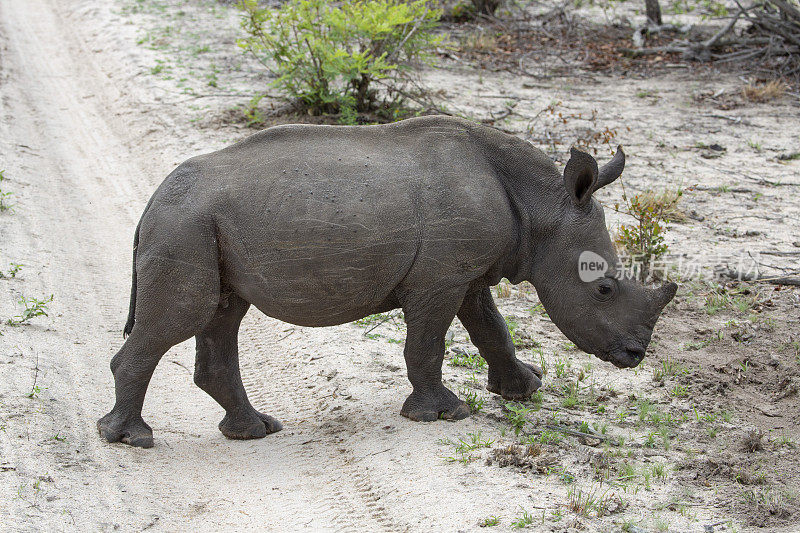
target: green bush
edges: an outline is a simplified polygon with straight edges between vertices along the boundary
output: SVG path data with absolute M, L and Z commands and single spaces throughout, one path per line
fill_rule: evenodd
M 248 36 L 238 41 L 241 48 L 250 53 L 276 77 L 274 84 L 289 97 L 299 100 L 312 114 L 339 113 L 349 121 L 353 121 L 357 112 L 369 112 L 384 104 L 393 107 L 401 101 L 402 88 L 415 61 L 429 61 L 441 38 L 432 33 L 442 12 L 430 6 L 431 0 L 402 1 L 398 0 L 373 0 L 337 3 L 326 0 L 290 0 L 278 9 L 260 7 L 256 0 L 243 0 L 238 4 L 243 13 L 242 26 Z M 387 91 L 383 102 L 379 102 L 375 82 L 382 79 Z
M 678 202 L 682 195 L 682 189 L 657 194 L 650 191 L 630 197 L 623 191 L 623 200 L 625 204 L 625 212 L 634 218 L 635 223 L 620 226 L 617 236 L 616 241 L 626 254 L 628 262 L 636 267 L 638 277 L 644 282 L 647 278 L 654 262 L 659 260 L 669 249 L 663 238 L 669 221 L 681 219 L 683 215 L 677 207 Z M 619 211 L 619 203 L 614 208 Z

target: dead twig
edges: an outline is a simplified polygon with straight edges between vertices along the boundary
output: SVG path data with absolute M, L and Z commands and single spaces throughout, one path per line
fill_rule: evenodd
M 490 117 L 485 118 L 480 120 L 481 123 L 491 125 L 504 119 L 510 116 L 516 112 L 514 110 L 518 102 L 515 101 L 509 105 L 506 105 L 503 110 L 496 113 L 494 112 L 490 112 Z
M 796 277 L 778 276 L 764 276 L 743 272 L 725 267 L 717 267 L 715 270 L 716 276 L 735 281 L 744 281 L 766 283 L 777 285 L 781 285 L 800 286 L 800 278 Z
M 589 439 L 595 439 L 600 441 L 614 443 L 612 442 L 616 442 L 611 438 L 599 435 L 581 432 L 560 426 L 551 424 L 546 424 L 545 428 L 553 431 L 557 431 L 563 433 L 567 435 Z

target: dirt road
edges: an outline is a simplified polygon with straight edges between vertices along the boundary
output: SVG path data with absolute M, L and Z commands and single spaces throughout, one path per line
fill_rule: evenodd
M 17 279 L 2 285 L 2 316 L 11 316 L 19 295 L 54 295 L 49 319 L 26 328 L 5 328 L 0 339 L 2 416 L 0 486 L 0 524 L 12 530 L 153 530 L 249 528 L 273 530 L 402 530 L 418 526 L 449 529 L 490 513 L 490 502 L 513 507 L 501 483 L 479 483 L 496 494 L 482 492 L 480 509 L 470 509 L 478 495 L 460 485 L 459 476 L 437 456 L 436 439 L 456 430 L 449 424 L 419 426 L 397 415 L 408 388 L 396 352 L 390 379 L 376 380 L 387 372 L 375 354 L 361 352 L 339 338 L 348 326 L 317 331 L 287 326 L 250 313 L 242 333 L 243 375 L 254 405 L 282 419 L 286 430 L 263 441 L 229 442 L 215 429 L 223 411 L 192 383 L 193 346 L 185 343 L 167 353 L 151 383 L 144 414 L 157 436 L 154 450 L 142 450 L 101 442 L 94 424 L 113 404 L 113 386 L 107 362 L 121 344 L 129 281 L 131 238 L 140 210 L 170 164 L 161 153 L 149 151 L 138 142 L 140 125 L 129 122 L 119 83 L 102 72 L 103 50 L 89 50 L 75 27 L 74 10 L 58 0 L 14 0 L 0 3 L 2 121 L 0 139 L 6 188 L 14 191 L 15 212 L 3 214 L 0 226 L 3 260 L 25 264 Z M 158 117 L 148 116 L 154 128 L 169 137 Z M 467 421 L 456 429 L 460 434 L 473 427 Z
M 155 447 L 147 451 L 101 441 L 94 424 L 114 403 L 109 359 L 120 346 L 128 302 L 132 238 L 136 222 L 152 191 L 180 160 L 221 147 L 250 132 L 224 118 L 266 85 L 256 69 L 248 69 L 235 45 L 236 15 L 219 1 L 1 0 L 0 9 L 0 166 L 14 209 L 0 213 L 0 319 L 21 313 L 20 298 L 53 298 L 48 315 L 21 327 L 0 326 L 0 528 L 12 531 L 160 530 L 477 531 L 486 518 L 496 516 L 505 531 L 515 522 L 542 531 L 608 531 L 628 523 L 644 530 L 721 531 L 768 525 L 794 532 L 800 510 L 797 488 L 797 389 L 800 370 L 796 290 L 760 286 L 748 292 L 687 280 L 658 327 L 647 361 L 637 370 L 620 371 L 574 349 L 547 318 L 530 286 L 498 288 L 498 304 L 516 330 L 520 357 L 550 368 L 539 404 L 527 403 L 523 432 L 512 430 L 509 407 L 484 391 L 486 368 L 453 361 L 456 355 L 474 350 L 458 323 L 443 374 L 448 387 L 486 401 L 482 412 L 457 423 L 413 423 L 398 415 L 409 389 L 402 354 L 403 325 L 383 324 L 368 338 L 362 324 L 319 329 L 296 327 L 249 312 L 240 334 L 243 379 L 254 406 L 282 420 L 285 430 L 257 441 L 227 441 L 216 428 L 223 410 L 193 383 L 193 343 L 173 347 L 162 360 L 150 385 L 143 416 L 154 429 Z M 670 228 L 670 246 L 688 255 L 762 250 L 786 270 L 797 253 L 797 163 L 776 158 L 796 148 L 797 107 L 792 99 L 757 105 L 739 101 L 736 77 L 694 79 L 692 71 L 649 78 L 552 80 L 548 86 L 530 85 L 510 73 L 485 73 L 459 64 L 425 73 L 431 86 L 477 117 L 513 96 L 519 104 L 514 124 L 520 128 L 556 98 L 564 101 L 570 117 L 591 116 L 591 128 L 613 127 L 632 156 L 625 180 L 639 190 L 697 186 L 680 204 L 692 217 Z M 550 431 L 554 424 L 609 434 L 590 442 Z M 741 443 L 756 429 L 766 434 L 758 449 L 744 450 Z M 730 148 L 725 155 L 708 153 L 712 140 Z M 522 467 L 499 468 L 497 457 L 510 450 L 506 463 Z M 574 139 L 581 129 L 564 125 L 563 137 Z M 10 280 L 11 263 L 24 265 Z

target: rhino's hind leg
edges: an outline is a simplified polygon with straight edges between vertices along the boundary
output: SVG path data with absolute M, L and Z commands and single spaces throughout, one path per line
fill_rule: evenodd
M 158 362 L 170 346 L 152 346 L 140 329 L 131 334 L 117 354 L 112 358 L 111 367 L 115 379 L 116 401 L 114 408 L 97 422 L 97 427 L 101 436 L 109 442 L 122 442 L 136 447 L 149 448 L 153 446 L 153 431 L 142 419 L 141 412 L 146 390 L 153 372 Z
M 489 287 L 483 287 L 467 294 L 458 313 L 458 317 L 468 332 L 471 340 L 489 365 L 487 390 L 502 395 L 504 399 L 517 400 L 527 399 L 540 388 L 542 371 L 536 367 L 519 361 L 515 355 L 515 349 L 505 321 L 495 306 Z
M 442 384 L 442 368 L 445 346 L 445 336 L 463 296 L 463 292 L 455 291 L 451 294 L 438 294 L 421 301 L 404 302 L 403 308 L 407 323 L 407 335 L 404 352 L 409 380 L 413 387 L 413 393 L 406 399 L 400 414 L 414 421 L 432 421 L 440 418 L 450 420 L 459 420 L 467 417 L 470 413 L 468 406 Z
M 101 436 L 110 442 L 120 442 L 147 448 L 153 445 L 152 429 L 142 420 L 141 412 L 149 382 L 160 359 L 171 347 L 197 335 L 212 318 L 219 301 L 220 285 L 216 243 L 210 231 L 203 231 L 202 221 L 177 222 L 172 218 L 173 210 L 160 211 L 151 209 L 143 220 L 142 233 L 136 262 L 137 278 L 135 322 L 129 336 L 117 354 L 111 360 L 111 370 L 114 376 L 116 400 L 112 411 L 98 421 L 97 426 Z M 168 235 L 162 235 L 153 228 L 169 227 Z
M 218 402 L 227 412 L 218 427 L 226 437 L 233 439 L 243 439 L 260 438 L 282 429 L 282 423 L 270 416 L 256 411 L 249 401 L 241 379 L 238 352 L 238 331 L 241 322 L 251 304 L 232 293 L 217 309 L 213 319 L 196 338 L 196 360 L 194 380 L 196 384 Z
M 167 341 L 158 335 L 158 330 L 151 333 L 148 329 L 137 324 L 119 352 L 112 358 L 111 367 L 115 383 L 116 402 L 112 410 L 98 421 L 97 428 L 102 437 L 109 442 L 121 442 L 138 447 L 149 448 L 153 446 L 153 433 L 149 425 L 145 423 L 141 415 L 145 395 L 152 375 L 159 361 L 169 348 L 191 337 L 191 332 Z

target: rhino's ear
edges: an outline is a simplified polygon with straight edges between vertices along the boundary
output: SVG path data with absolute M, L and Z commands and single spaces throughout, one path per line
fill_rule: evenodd
M 594 189 L 596 190 L 609 184 L 616 180 L 621 174 L 624 168 L 625 162 L 625 155 L 620 144 L 617 149 L 616 153 L 610 162 L 605 165 L 600 169 L 598 179 Z
M 570 152 L 570 158 L 565 167 L 564 172 L 564 180 L 567 191 L 576 205 L 582 206 L 588 203 L 594 190 L 595 190 L 598 178 L 598 167 L 597 163 L 593 157 L 587 153 L 578 150 L 573 147 Z

